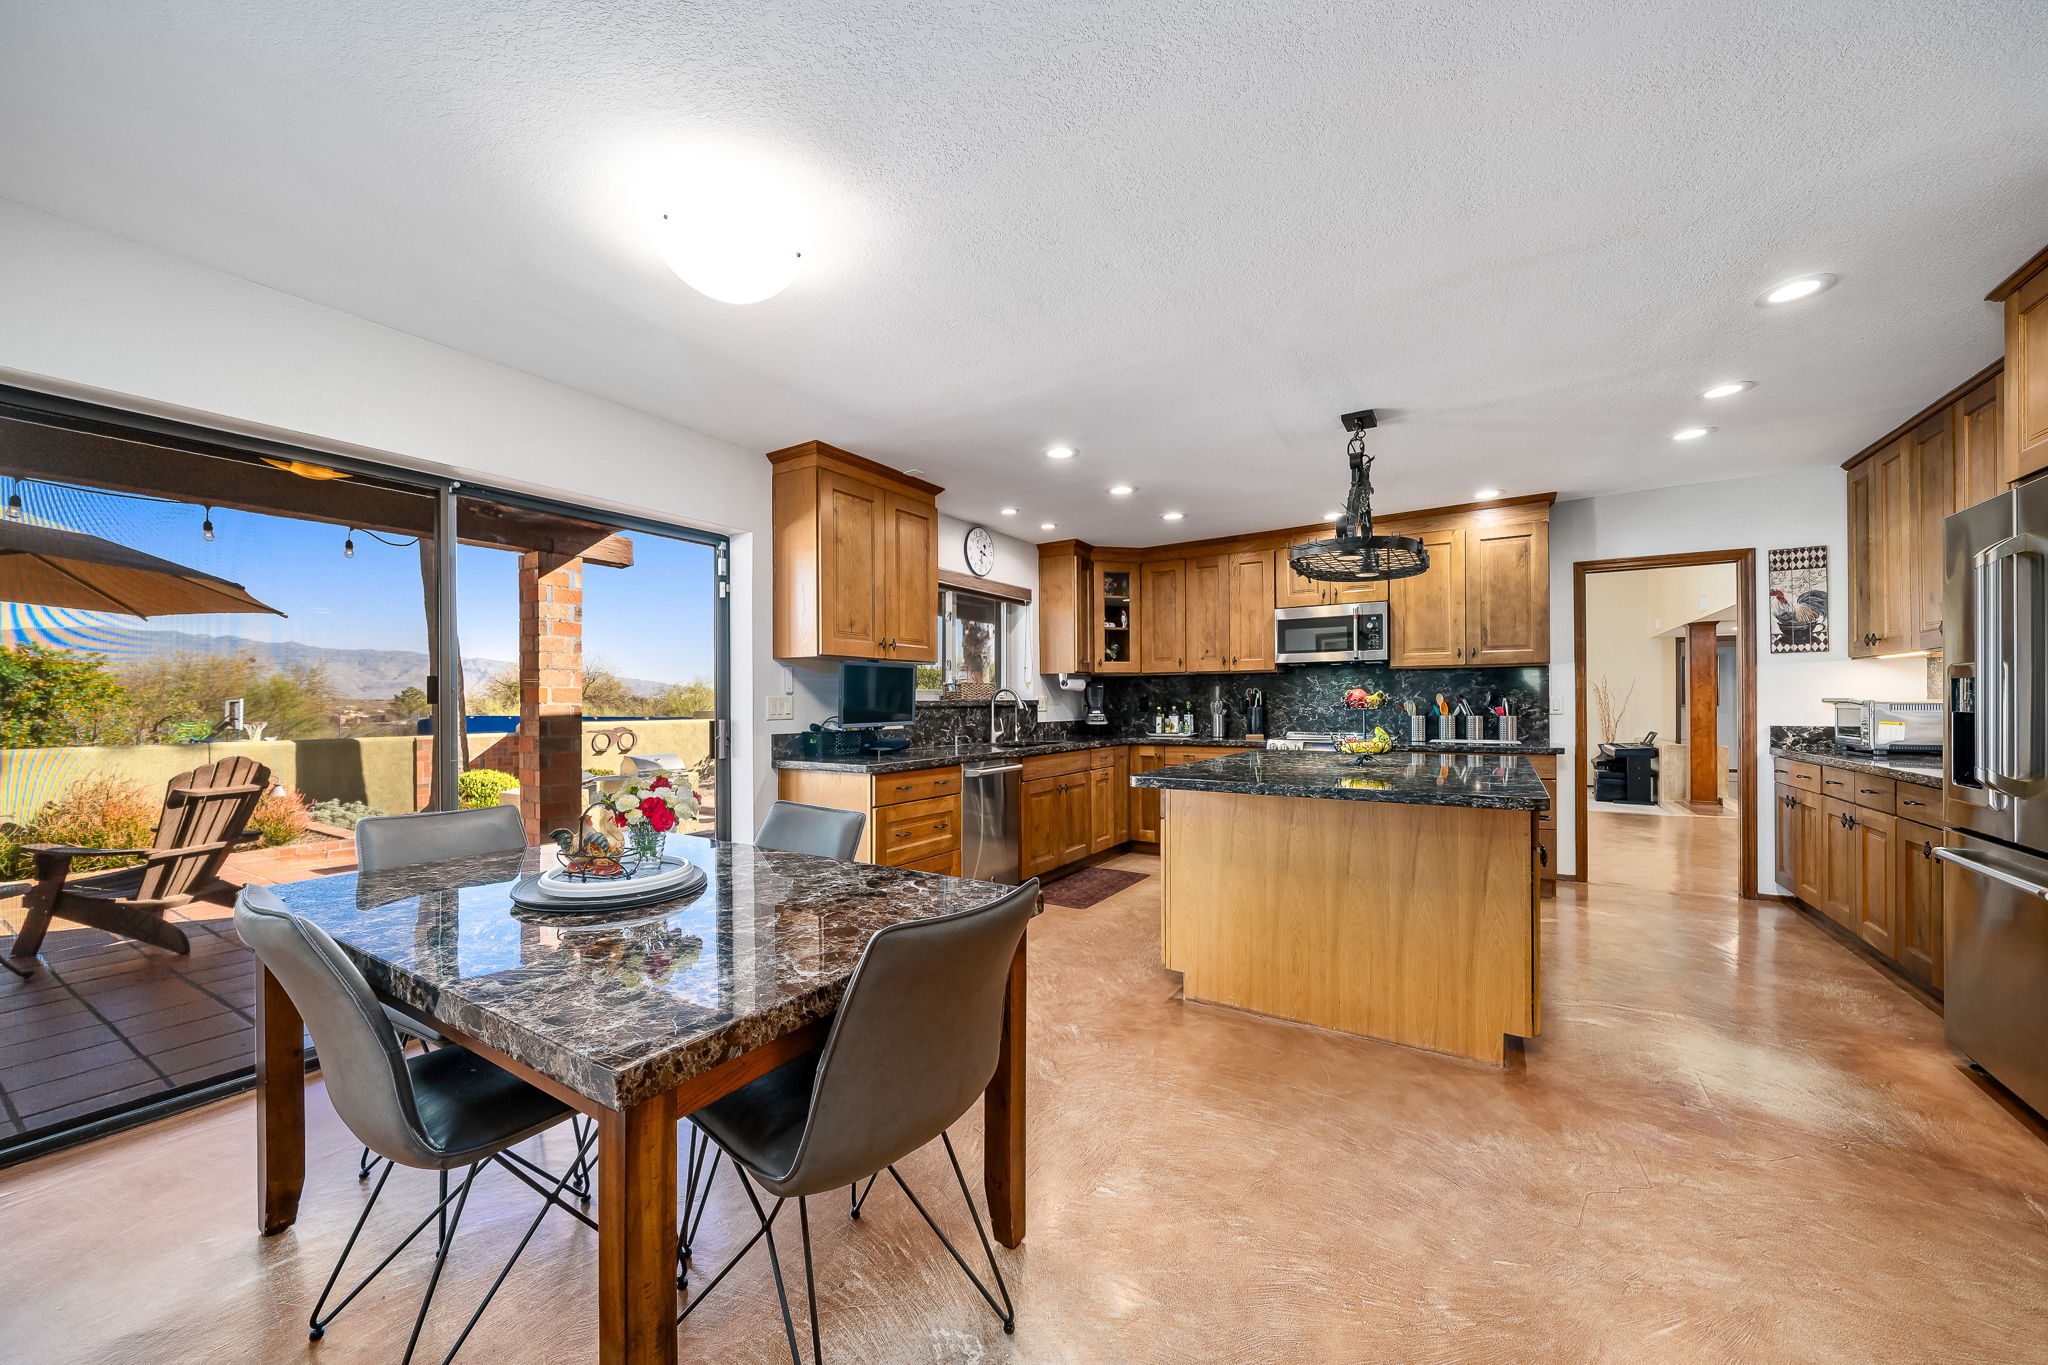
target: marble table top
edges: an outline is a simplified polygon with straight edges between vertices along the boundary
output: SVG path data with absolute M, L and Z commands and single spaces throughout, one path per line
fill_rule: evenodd
M 554 846 L 302 881 L 273 888 L 290 909 L 331 933 L 380 993 L 500 1051 L 600 1104 L 619 1109 L 659 1094 L 834 1011 L 868 938 L 890 924 L 966 910 L 1012 890 L 1001 885 L 684 836 L 669 839 L 667 851 L 705 869 L 709 884 L 692 898 L 624 911 L 562 915 L 516 908 L 508 898 L 515 881 L 552 863 Z
M 1132 786 L 1242 794 L 1529 810 L 1546 809 L 1550 803 L 1544 783 L 1526 756 L 1514 754 L 1469 755 L 1396 752 L 1364 758 L 1330 752 L 1266 750 L 1226 756 L 1161 769 L 1132 777 Z

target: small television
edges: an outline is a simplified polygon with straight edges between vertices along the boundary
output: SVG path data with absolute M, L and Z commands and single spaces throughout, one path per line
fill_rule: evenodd
M 915 718 L 916 666 L 909 663 L 865 661 L 849 661 L 841 663 L 840 690 L 840 720 L 843 727 L 851 729 L 878 729 L 889 726 L 910 724 Z

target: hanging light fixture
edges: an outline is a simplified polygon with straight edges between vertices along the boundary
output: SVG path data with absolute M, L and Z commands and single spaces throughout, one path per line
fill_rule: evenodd
M 1289 560 L 1298 575 L 1315 580 L 1346 582 L 1392 580 L 1421 574 L 1429 568 L 1428 551 L 1418 538 L 1373 534 L 1370 472 L 1374 457 L 1365 453 L 1363 432 L 1377 426 L 1374 409 L 1342 415 L 1342 425 L 1351 435 L 1347 450 L 1352 479 L 1343 514 L 1335 519 L 1334 536 L 1289 547 Z
M 216 532 L 211 516 L 211 507 L 207 506 L 205 510 L 205 515 L 202 526 L 202 536 L 205 541 L 211 542 L 216 539 Z
M 353 538 L 354 528 L 349 528 L 345 539 L 343 552 L 345 558 L 354 558 L 356 553 Z

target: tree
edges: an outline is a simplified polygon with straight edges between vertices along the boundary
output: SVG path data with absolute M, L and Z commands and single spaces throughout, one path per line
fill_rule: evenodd
M 646 710 L 649 715 L 675 717 L 691 717 L 702 711 L 714 710 L 716 703 L 715 691 L 709 681 L 701 677 L 684 684 L 671 684 L 650 700 Z
M 330 737 L 337 733 L 338 699 L 323 667 L 309 664 L 266 673 L 255 657 L 178 651 L 126 669 L 121 679 L 132 699 L 138 738 L 147 743 L 196 725 L 211 727 L 222 718 L 225 701 L 239 697 L 244 701 L 244 720 L 268 725 L 267 739 L 300 739 Z
M 426 715 L 431 709 L 424 691 L 419 687 L 408 686 L 392 698 L 391 707 L 394 713 L 401 719 L 414 719 Z
M 516 666 L 494 676 L 470 695 L 468 711 L 473 714 L 486 715 L 518 715 L 522 709 L 518 671 Z
M 0 650 L 0 748 L 30 748 L 113 743 L 125 738 L 130 724 L 130 698 L 101 656 L 76 654 L 29 643 Z

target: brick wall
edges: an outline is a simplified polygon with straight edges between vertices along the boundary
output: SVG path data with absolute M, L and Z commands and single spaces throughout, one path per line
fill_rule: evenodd
M 520 559 L 521 734 L 533 742 L 518 747 L 521 807 L 531 837 L 537 840 L 550 828 L 574 825 L 582 807 L 583 746 L 582 731 L 583 652 L 582 647 L 582 560 L 527 551 Z

